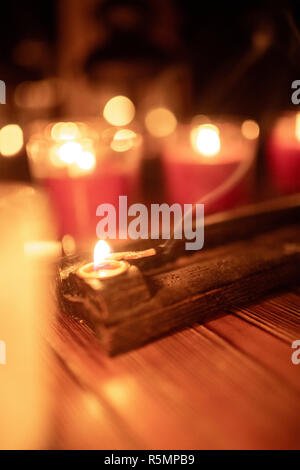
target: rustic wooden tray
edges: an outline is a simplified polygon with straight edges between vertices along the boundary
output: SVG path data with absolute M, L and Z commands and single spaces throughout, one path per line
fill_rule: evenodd
M 171 331 L 188 326 L 200 321 L 205 321 L 232 307 L 245 305 L 278 288 L 294 282 L 299 274 L 300 260 L 299 222 L 300 218 L 300 196 L 294 196 L 243 208 L 237 211 L 233 211 L 208 217 L 206 221 L 205 236 L 205 249 L 194 254 L 184 252 L 184 243 L 176 242 L 167 258 L 162 257 L 154 262 L 142 260 L 132 261 L 129 270 L 118 277 L 101 281 L 97 279 L 87 280 L 80 278 L 77 274 L 78 268 L 91 260 L 91 256 L 80 256 L 64 259 L 61 265 L 58 278 L 58 299 L 63 311 L 77 318 L 85 320 L 92 328 L 106 351 L 112 356 L 140 346 Z

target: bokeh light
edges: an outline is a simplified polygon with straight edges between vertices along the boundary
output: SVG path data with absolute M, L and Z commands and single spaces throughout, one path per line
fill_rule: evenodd
M 242 123 L 241 130 L 241 131 L 244 137 L 248 139 L 253 140 L 258 138 L 260 132 L 259 125 L 253 120 L 246 120 Z
M 160 107 L 150 110 L 145 117 L 145 124 L 147 129 L 149 133 L 155 137 L 165 137 L 172 134 L 175 130 L 177 126 L 177 120 L 174 114 L 166 108 Z
M 81 153 L 82 153 L 82 146 L 77 142 L 68 142 L 62 145 L 61 145 L 58 151 L 58 154 L 60 158 L 64 163 L 71 164 L 75 162 L 79 158 Z
M 122 129 L 120 130 L 119 130 L 114 134 L 113 139 L 111 142 L 111 149 L 117 152 L 124 152 L 130 150 L 134 145 L 137 134 L 133 131 L 129 129 Z
M 0 152 L 3 156 L 8 157 L 13 156 L 21 150 L 23 146 L 23 132 L 20 126 L 14 124 L 10 124 L 3 127 L 0 132 Z
M 92 169 L 95 167 L 96 161 L 95 155 L 91 152 L 85 151 L 86 152 L 81 152 L 78 154 L 77 155 L 76 159 L 76 163 L 80 169 L 85 170 L 87 171 Z
M 110 247 L 107 242 L 103 240 L 99 240 L 96 244 L 94 250 L 94 265 L 95 267 L 99 266 L 104 259 L 108 256 L 111 250 L 110 251 Z
M 135 107 L 131 100 L 125 96 L 115 96 L 108 101 L 105 106 L 103 111 L 103 115 L 107 122 L 115 126 L 124 126 L 129 124 L 133 119 L 135 115 Z

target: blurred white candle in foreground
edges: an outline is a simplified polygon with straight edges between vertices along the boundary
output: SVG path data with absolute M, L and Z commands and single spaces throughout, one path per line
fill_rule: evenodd
M 2 347 L 2 361 L 0 365 L 0 449 L 37 449 L 47 446 L 47 434 L 49 430 L 49 416 L 50 396 L 47 367 L 49 359 L 43 339 L 47 333 L 51 303 L 49 284 L 50 263 L 57 252 L 57 245 L 53 242 L 48 242 L 43 246 L 45 240 L 51 240 L 53 236 L 53 228 L 49 215 L 47 203 L 43 196 L 31 187 L 23 185 L 0 185 L 0 217 L 1 221 L 0 242 L 0 339 Z M 39 249 L 33 249 L 34 245 Z

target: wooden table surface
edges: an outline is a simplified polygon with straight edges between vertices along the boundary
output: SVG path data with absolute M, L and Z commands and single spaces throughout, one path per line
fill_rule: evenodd
M 203 325 L 199 325 L 171 335 L 135 351 L 113 358 L 106 357 L 92 332 L 86 325 L 64 315 L 59 315 L 53 323 L 53 334 L 50 341 L 55 357 L 53 368 L 55 405 L 51 448 L 60 449 L 265 449 L 300 448 L 300 365 L 294 365 L 291 360 L 293 340 L 300 339 L 300 288 L 296 286 L 248 307 L 220 313 L 220 317 Z

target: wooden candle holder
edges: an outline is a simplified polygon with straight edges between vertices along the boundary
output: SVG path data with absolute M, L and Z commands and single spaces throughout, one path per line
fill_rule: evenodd
M 130 268 L 120 276 L 102 281 L 97 279 L 82 279 L 77 274 L 77 270 L 84 264 L 91 261 L 91 256 L 78 256 L 64 259 L 59 270 L 57 289 L 60 307 L 65 312 L 87 322 L 92 328 L 109 355 L 115 355 L 137 347 L 177 329 L 189 326 L 199 321 L 203 322 L 224 313 L 228 309 L 250 303 L 273 290 L 294 283 L 299 274 L 300 258 L 299 224 L 300 220 L 300 196 L 298 195 L 208 217 L 206 221 L 205 236 L 205 249 L 191 254 L 184 253 L 184 242 L 177 243 L 168 259 L 151 264 L 150 258 L 145 264 L 143 260 L 129 261 Z

